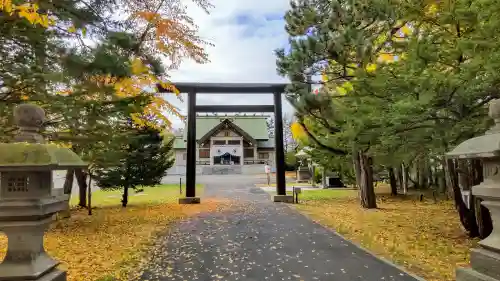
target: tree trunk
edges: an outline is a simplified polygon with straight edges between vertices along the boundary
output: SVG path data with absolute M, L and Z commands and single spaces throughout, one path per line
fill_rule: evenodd
M 125 164 L 126 165 L 125 176 L 125 181 L 122 199 L 122 207 L 126 207 L 128 203 L 129 190 L 130 182 L 130 165 L 127 157 L 127 160 Z M 131 150 L 129 147 L 129 151 Z
M 403 162 L 402 166 L 401 164 L 402 177 L 403 183 L 402 187 L 403 191 L 403 194 L 406 195 L 408 191 L 408 171 L 406 167 Z
M 360 199 L 362 207 L 370 209 L 377 208 L 376 200 L 376 196 L 374 191 L 373 178 L 372 159 L 364 154 L 360 152 L 359 155 L 361 171 Z
M 353 156 L 353 164 L 355 173 L 356 183 L 356 187 L 359 188 L 360 188 L 361 184 L 361 170 L 360 157 L 360 153 L 357 151 L 353 151 L 352 158 Z
M 450 170 L 450 169 L 453 165 L 448 164 L 450 163 L 448 162 L 453 160 L 447 160 L 444 156 L 442 159 L 443 170 L 443 174 L 445 185 L 445 194 L 447 199 L 451 199 L 454 198 L 453 194 L 452 179 L 453 175 L 455 172 L 455 170 Z
M 63 188 L 64 190 L 64 194 L 68 194 L 71 195 L 72 191 L 73 184 L 74 180 L 74 177 L 75 171 L 72 169 L 66 172 L 65 180 Z
M 465 229 L 468 233 L 469 237 L 476 237 L 479 235 L 477 223 L 476 222 L 475 213 L 470 211 L 463 200 L 462 195 L 460 188 L 459 182 L 466 183 L 465 177 L 467 176 L 463 175 L 459 176 L 456 170 L 456 166 L 453 160 L 449 159 L 447 163 L 451 184 L 453 191 L 453 197 L 455 204 L 456 209 L 459 215 L 461 223 Z M 467 171 L 462 171 L 460 172 L 464 173 Z M 459 165 L 463 167 L 462 163 Z
M 420 189 L 426 189 L 427 187 L 427 181 L 428 179 L 426 163 L 425 159 L 419 159 L 417 163 L 418 177 L 417 175 L 418 187 Z
M 399 189 L 402 189 L 403 183 L 403 177 L 401 167 L 396 167 L 398 168 L 395 168 L 396 177 L 397 181 L 397 186 L 398 184 Z
M 90 172 L 89 174 L 88 190 L 87 195 L 88 193 L 88 215 L 92 215 L 92 189 L 91 191 L 92 177 Z
M 87 207 L 87 180 L 86 182 L 87 174 L 81 169 L 76 169 L 75 171 L 75 175 L 78 183 L 79 189 L 79 201 L 78 205 L 82 207 Z
M 396 177 L 394 172 L 394 168 L 391 167 L 388 169 L 390 182 L 391 190 L 391 194 L 392 196 L 396 196 L 398 193 L 397 186 L 397 182 Z

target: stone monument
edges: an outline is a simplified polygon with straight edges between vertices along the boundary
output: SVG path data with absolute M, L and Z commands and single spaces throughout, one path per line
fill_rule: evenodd
M 493 231 L 489 236 L 479 242 L 479 248 L 472 249 L 470 258 L 471 268 L 458 268 L 456 272 L 456 280 L 465 281 L 473 281 L 486 280 L 491 281 L 500 280 L 500 233 L 499 229 L 500 217 L 500 175 L 499 171 L 500 165 L 500 100 L 495 100 L 490 103 L 489 112 L 489 116 L 495 121 L 495 125 L 482 136 L 477 137 L 467 140 L 460 144 L 453 150 L 447 154 L 447 157 L 463 159 L 482 159 L 483 163 L 483 167 L 484 181 L 478 185 L 472 187 L 472 194 L 484 200 L 482 204 L 489 210 L 493 224 Z
M 0 143 L 0 230 L 8 237 L 8 247 L 5 259 L 0 265 L 0 280 L 9 280 L 62 281 L 66 281 L 66 272 L 61 271 L 56 268 L 59 262 L 50 257 L 44 250 L 43 237 L 51 222 L 54 214 L 66 208 L 69 195 L 55 194 L 53 190 L 52 171 L 77 168 L 86 168 L 87 166 L 74 152 L 67 148 L 63 148 L 53 144 L 46 144 L 39 132 L 45 121 L 44 111 L 38 106 L 30 104 L 22 104 L 15 109 L 14 118 L 19 130 L 12 143 Z

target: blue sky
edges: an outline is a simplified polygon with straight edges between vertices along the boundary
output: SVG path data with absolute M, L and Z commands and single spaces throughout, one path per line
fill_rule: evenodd
M 200 28 L 200 35 L 215 45 L 206 49 L 211 63 L 199 65 L 191 61 L 184 62 L 178 70 L 171 72 L 171 81 L 198 82 L 286 82 L 286 79 L 277 75 L 276 69 L 274 49 L 286 46 L 288 39 L 285 31 L 283 18 L 289 6 L 289 0 L 254 0 L 250 1 L 236 0 L 212 0 L 214 7 L 210 10 L 210 14 L 206 14 L 200 8 L 190 6 L 190 14 Z M 230 95 L 207 95 L 199 94 L 197 100 L 198 104 L 272 104 L 272 95 Z M 186 113 L 186 103 L 181 103 L 171 96 L 165 97 L 179 107 L 184 114 Z M 291 113 L 291 107 L 285 102 L 284 111 Z M 176 119 L 174 126 L 179 127 L 184 126 Z

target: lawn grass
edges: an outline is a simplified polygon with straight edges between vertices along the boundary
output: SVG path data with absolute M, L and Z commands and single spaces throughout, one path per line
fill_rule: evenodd
M 293 186 L 301 187 L 302 186 L 306 186 L 310 187 L 312 185 L 309 183 L 293 183 Z M 256 184 L 257 187 L 265 187 L 267 186 L 276 187 L 276 183 L 271 183 L 270 185 L 264 184 Z
M 374 210 L 366 210 L 360 207 L 357 190 L 337 189 L 303 190 L 299 198 L 301 203 L 293 206 L 312 219 L 332 229 L 378 255 L 388 259 L 429 281 L 455 280 L 455 270 L 457 266 L 468 264 L 470 248 L 475 247 L 477 240 L 468 238 L 461 226 L 458 216 L 451 201 L 440 201 L 436 203 L 429 197 L 420 202 L 418 196 L 412 195 L 392 197 L 388 194 L 388 185 L 381 184 L 376 188 L 378 209 Z
M 158 187 L 145 188 L 142 196 L 135 195 L 130 197 L 130 205 L 125 208 L 120 207 L 120 197 L 108 197 L 114 194 L 121 194 L 120 191 L 97 191 L 93 193 L 93 204 L 98 206 L 90 217 L 85 208 L 71 208 L 71 218 L 57 220 L 53 222 L 44 239 L 46 251 L 60 262 L 62 268 L 68 271 L 68 281 L 122 280 L 126 281 L 131 280 L 130 276 L 135 270 L 157 233 L 168 230 L 168 225 L 184 218 L 203 212 L 214 212 L 230 206 L 229 202 L 222 200 L 202 199 L 201 204 L 187 205 L 181 205 L 176 202 L 180 196 L 178 186 L 163 185 Z M 3 234 L 0 238 L 0 259 L 4 258 L 7 248 L 7 239 Z M 203 190 L 202 186 L 197 186 L 197 192 Z
M 149 187 L 143 187 L 143 191 L 138 193 L 131 189 L 129 191 L 129 205 L 154 204 L 176 202 L 181 195 L 179 185 L 177 184 L 165 184 Z M 123 191 L 122 189 L 114 189 L 110 190 L 99 190 L 92 192 L 91 196 L 92 202 L 91 201 L 93 207 L 105 207 L 121 205 L 121 202 Z M 203 193 L 203 186 L 197 183 L 196 188 L 196 195 L 200 197 Z M 78 202 L 78 196 L 72 195 L 70 202 L 70 206 L 76 206 Z M 185 194 L 185 185 L 181 185 L 182 190 L 182 194 Z

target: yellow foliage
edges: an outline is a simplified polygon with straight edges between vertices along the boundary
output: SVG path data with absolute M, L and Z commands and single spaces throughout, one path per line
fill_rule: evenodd
M 145 66 L 139 58 L 135 58 L 132 62 L 131 70 L 134 75 L 141 75 L 145 73 L 147 73 L 148 70 L 147 66 Z
M 425 13 L 426 16 L 430 16 L 431 17 L 436 16 L 439 10 L 439 5 L 436 3 L 431 3 L 433 4 L 429 4 L 426 8 Z
M 383 53 L 385 54 L 380 54 L 378 57 L 378 61 L 383 62 L 393 62 L 394 60 L 394 54 Z
M 411 28 L 407 25 L 409 24 L 407 24 L 403 26 L 400 30 L 402 34 L 406 36 L 406 35 L 410 35 L 412 32 Z
M 292 135 L 295 140 L 298 140 L 303 138 L 306 137 L 306 134 L 302 125 L 297 122 L 293 122 L 295 123 L 292 123 L 291 128 L 290 127 Z
M 326 73 L 322 73 L 322 80 L 323 82 L 327 82 L 328 81 L 328 77 Z
M 27 20 L 32 24 L 39 24 L 46 27 L 54 23 L 47 15 L 38 13 L 38 8 L 39 8 L 37 4 L 26 3 L 19 5 L 14 5 L 11 0 L 0 0 L 0 10 L 1 10 L 10 15 L 17 14 L 18 16 Z
M 336 89 L 337 94 L 342 96 L 347 94 L 347 90 L 341 87 L 337 86 Z
M 357 190 L 333 190 L 307 191 L 302 194 L 303 204 L 296 205 L 299 210 L 318 222 L 332 228 L 337 232 L 352 240 L 375 253 L 393 261 L 429 281 L 440 281 L 455 280 L 455 271 L 457 264 L 468 263 L 470 249 L 476 244 L 477 240 L 469 239 L 462 229 L 452 202 L 448 201 L 433 203 L 430 194 L 424 202 L 419 202 L 417 198 L 410 195 L 398 197 L 392 197 L 388 195 L 389 189 L 386 185 L 381 185 L 375 189 L 378 194 L 377 203 L 380 209 L 374 210 L 365 210 L 360 206 Z
M 370 63 L 365 67 L 367 68 L 365 68 L 368 73 L 372 73 L 376 71 L 377 67 L 377 65 L 372 63 Z
M 153 11 L 141 11 L 135 12 L 134 17 L 139 26 L 145 26 L 144 39 L 143 43 L 155 51 L 168 57 L 171 64 L 170 69 L 178 66 L 182 58 L 187 57 L 199 63 L 203 63 L 208 61 L 207 55 L 201 45 L 206 43 L 196 35 L 195 27 L 190 18 L 183 14 L 171 17 L 163 16 L 159 10 Z M 90 81 L 100 86 L 113 86 L 117 97 L 132 97 L 140 94 L 147 89 L 153 89 L 153 102 L 145 110 L 143 114 L 137 114 L 131 117 L 139 126 L 169 126 L 171 123 L 165 113 L 172 114 L 182 118 L 178 109 L 164 100 L 156 90 L 158 85 L 171 90 L 178 96 L 179 92 L 174 86 L 153 74 L 140 58 L 133 58 L 131 62 L 131 70 L 133 76 L 119 79 L 108 76 L 98 77 L 90 77 Z M 38 13 L 38 5 L 29 3 L 18 5 L 13 5 L 11 0 L 0 0 L 0 10 L 10 14 L 16 12 L 19 17 L 24 18 L 33 24 L 39 24 L 45 27 L 54 24 L 54 20 L 43 14 Z M 67 95 L 73 92 L 72 88 L 60 91 L 56 94 Z M 78 29 L 74 26 L 70 26 L 67 32 L 76 33 Z M 81 32 L 85 37 L 86 29 L 82 27 Z

